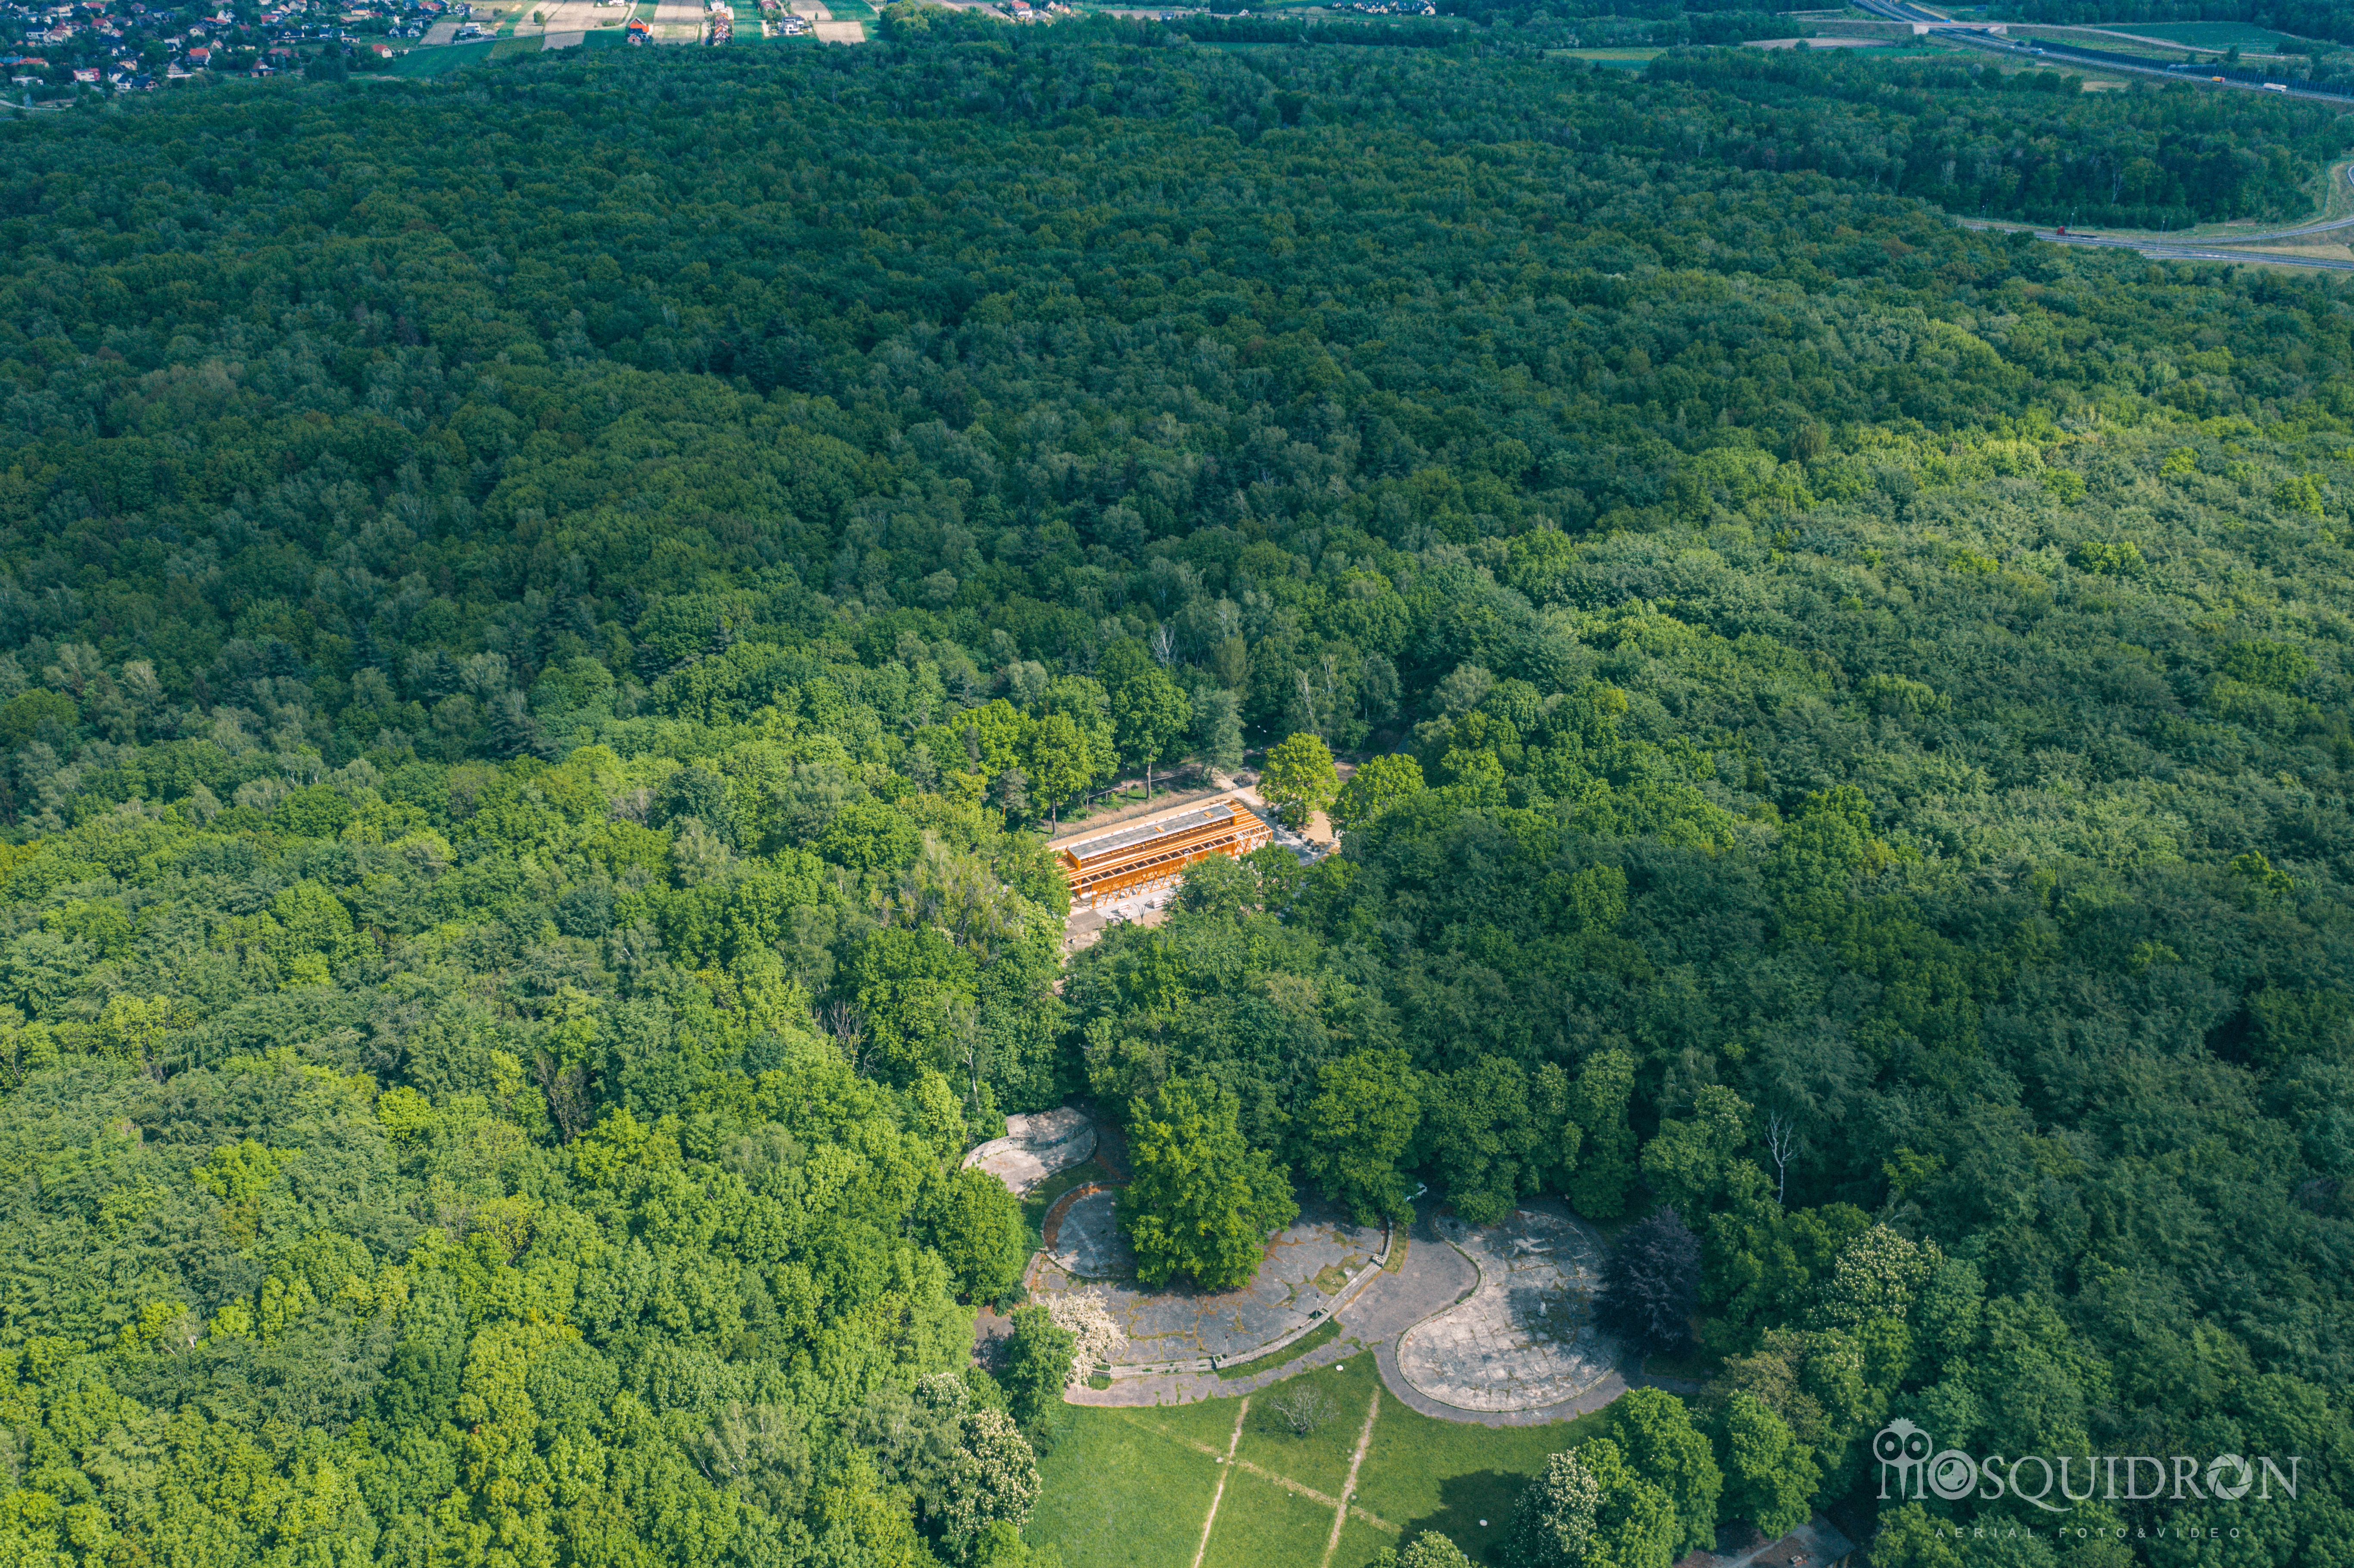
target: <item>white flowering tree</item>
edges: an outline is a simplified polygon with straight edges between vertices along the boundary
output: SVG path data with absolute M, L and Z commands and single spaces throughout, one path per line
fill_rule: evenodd
M 970 1386 L 957 1373 L 931 1374 L 918 1381 L 912 1403 L 919 1414 L 893 1445 L 893 1473 L 911 1484 L 928 1519 L 959 1562 L 974 1560 L 986 1542 L 1009 1533 L 1015 1535 L 1026 1525 L 1042 1487 L 1034 1449 L 1006 1410 L 973 1404 Z
M 1511 1542 L 1511 1556 L 1517 1568 L 1563 1568 L 1584 1562 L 1596 1533 L 1596 1514 L 1602 1499 L 1602 1486 L 1575 1450 L 1551 1456 L 1543 1472 L 1525 1488 L 1517 1504 Z
M 1125 1336 L 1099 1298 L 1093 1290 L 1077 1290 L 1046 1298 L 1045 1305 L 1055 1325 L 1072 1334 L 1076 1341 L 1068 1384 L 1085 1381 L 1097 1363 L 1108 1363 L 1125 1343 Z
M 1914 1243 L 1884 1224 L 1876 1224 L 1850 1244 L 1837 1257 L 1831 1277 L 1821 1286 L 1813 1314 L 1819 1326 L 1851 1330 L 1879 1319 L 1904 1319 L 1917 1296 L 1942 1262 L 1942 1254 L 1934 1242 Z
M 1034 1450 L 1005 1411 L 991 1408 L 969 1410 L 961 1419 L 960 1449 L 949 1465 L 946 1504 L 939 1520 L 947 1538 L 960 1543 L 973 1542 L 1001 1520 L 1018 1532 L 1027 1522 L 1042 1487 Z

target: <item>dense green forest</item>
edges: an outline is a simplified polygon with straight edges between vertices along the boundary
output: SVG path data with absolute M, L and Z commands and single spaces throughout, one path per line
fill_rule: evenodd
M 2070 1562 L 2315 1565 L 2352 1562 L 2354 831 L 2354 296 L 2327 278 L 2151 264 L 1956 228 L 1931 201 L 2040 214 L 2091 179 L 2142 210 L 2282 214 L 2348 132 L 2313 105 L 2145 91 L 2085 101 L 1914 66 L 1680 56 L 1637 78 L 1470 48 L 1216 48 L 1110 22 L 1028 30 L 900 10 L 875 46 L 535 58 L 428 84 L 258 85 L 0 123 L 0 1558 L 36 1564 L 1018 1564 L 1055 1559 L 1020 1533 L 1064 1372 L 1036 1319 L 1006 1376 L 967 1370 L 974 1308 L 1008 1289 L 1009 1207 L 954 1166 L 1003 1116 L 1090 1092 L 1108 1113 L 1214 1103 L 1260 1159 L 1369 1214 L 1401 1213 L 1416 1180 L 1474 1220 L 1545 1191 L 1605 1221 L 1670 1201 L 1702 1238 L 1708 1390 L 1692 1406 L 1732 1470 L 1768 1448 L 1797 1503 L 1872 1498 L 1866 1437 L 1901 1413 L 1967 1451 L 2303 1455 L 2303 1495 L 2203 1512 L 2243 1536 L 2145 1535 L 2158 1510 L 2100 1502 Z M 1307 735 L 1363 758 L 1338 856 L 1207 868 L 1171 917 L 1060 961 L 1065 892 L 1037 830 L 1119 778 Z M 1927 1522 L 2041 1521 L 2011 1502 L 1896 1513 L 1882 1564 L 1957 1562 Z M 2000 1536 L 1968 1560 L 2049 1564 L 2049 1535 Z

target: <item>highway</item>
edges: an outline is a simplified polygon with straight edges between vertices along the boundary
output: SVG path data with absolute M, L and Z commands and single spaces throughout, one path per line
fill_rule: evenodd
M 2283 230 L 2210 240 L 2205 243 L 2234 245 L 2274 242 L 2330 232 L 2354 227 L 2354 216 Z M 2349 185 L 2354 185 L 2354 164 L 2349 164 L 2345 171 Z
M 2217 248 L 2213 245 L 2079 234 L 2062 234 L 2054 230 L 2030 229 L 2034 238 L 2044 242 L 2084 248 L 2124 249 L 2152 260 L 2207 260 L 2232 263 L 2260 262 L 2354 272 L 2354 260 Z M 1978 220 L 1957 220 L 1964 228 L 2006 232 L 2021 232 L 2011 226 Z
M 2140 63 L 2131 57 L 2046 40 L 2022 44 L 1988 33 L 1984 24 L 1962 24 L 1910 0 L 1853 0 L 1856 7 L 1882 19 L 1926 26 L 1932 37 L 2009 57 L 2025 63 L 2041 58 L 2052 64 L 2077 63 L 2116 73 L 2142 75 L 2194 85 L 2239 89 L 2251 91 L 2277 90 L 2286 96 L 2344 103 L 2349 95 L 2291 83 L 2269 84 L 2259 79 L 2243 79 L 2203 69 L 2198 72 Z
M 2119 56 L 2045 41 L 2029 45 L 1989 35 L 1981 26 L 1965 25 L 1911 0 L 1853 0 L 1857 7 L 1886 20 L 1927 26 L 1931 37 L 2020 58 L 2078 58 L 2102 69 L 2208 86 L 2235 87 L 2253 91 L 2268 90 L 2264 82 L 2208 76 L 2124 62 Z M 2258 261 L 2354 272 L 2354 261 L 2238 249 L 2242 247 L 2306 238 L 2354 228 L 2354 216 L 2281 230 L 2202 241 L 2152 240 L 2031 230 L 2039 239 L 2058 244 L 2131 249 L 2150 259 L 2232 261 Z M 2344 102 L 2343 95 L 2291 86 L 2284 95 Z M 2006 228 L 2009 226 L 1964 220 L 1963 227 L 1973 228 Z M 2354 185 L 2354 164 L 2346 170 L 2349 185 Z
M 2062 244 L 2128 249 L 2146 258 L 2154 259 L 2233 262 L 2263 262 L 2354 272 L 2354 260 L 2205 247 L 2176 246 L 2105 238 L 2038 234 L 2038 238 Z
M 1911 23 L 1924 23 L 1942 26 L 1954 25 L 1952 18 L 1921 5 L 1907 3 L 1903 0 L 1853 0 L 1858 8 L 1891 20 Z

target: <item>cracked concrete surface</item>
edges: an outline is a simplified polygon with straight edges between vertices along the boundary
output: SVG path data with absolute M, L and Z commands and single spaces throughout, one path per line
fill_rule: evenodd
M 1243 1290 L 1149 1289 L 1135 1280 L 1133 1260 L 1117 1227 L 1117 1188 L 1109 1184 L 1076 1188 L 1051 1211 L 1026 1283 L 1041 1298 L 1083 1288 L 1095 1290 L 1129 1338 L 1108 1388 L 1072 1387 L 1065 1396 L 1075 1404 L 1140 1407 L 1241 1395 L 1371 1349 L 1389 1394 L 1425 1415 L 1495 1426 L 1546 1424 L 1604 1407 L 1631 1386 L 1655 1385 L 1690 1393 L 1693 1386 L 1620 1371 L 1621 1347 L 1592 1326 L 1591 1301 L 1604 1255 L 1596 1233 L 1552 1198 L 1529 1201 L 1505 1224 L 1483 1230 L 1445 1214 L 1430 1214 L 1392 1238 L 1387 1268 L 1374 1267 L 1385 1237 L 1318 1201 L 1304 1204 L 1300 1220 L 1269 1242 L 1259 1275 Z M 1119 1171 L 1117 1128 L 1094 1128 L 1082 1110 L 1068 1108 L 1011 1120 L 1008 1136 L 967 1157 L 980 1164 L 991 1150 L 1028 1163 L 999 1171 L 1023 1186 L 1095 1154 Z M 1341 1337 L 1262 1372 L 1237 1368 L 1329 1318 L 1339 1320 Z
M 1597 1237 L 1564 1212 L 1533 1206 L 1522 1208 L 1498 1227 L 1477 1227 L 1448 1215 L 1435 1222 L 1440 1235 L 1478 1268 L 1479 1285 L 1468 1298 L 1416 1324 L 1399 1339 L 1394 1357 L 1401 1374 L 1416 1390 L 1444 1405 L 1477 1412 L 1511 1412 L 1555 1405 L 1576 1398 L 1609 1377 L 1623 1355 L 1618 1343 L 1594 1326 L 1591 1304 L 1604 1255 Z
M 1098 1142 L 1095 1122 L 1081 1109 L 1066 1107 L 1042 1112 L 1008 1116 L 1008 1136 L 979 1145 L 964 1157 L 963 1166 L 981 1168 L 1000 1178 L 1017 1196 L 1058 1171 L 1083 1162 L 1094 1155 Z
M 1183 1287 L 1149 1287 L 1134 1279 L 1134 1260 L 1116 1224 L 1117 1192 L 1108 1189 L 1080 1195 L 1061 1215 L 1048 1251 L 1042 1255 L 1030 1280 L 1033 1295 L 1046 1297 L 1092 1287 L 1129 1338 L 1119 1365 L 1157 1365 L 1207 1357 L 1223 1360 L 1249 1354 L 1329 1315 L 1348 1282 L 1380 1255 L 1384 1237 L 1380 1229 L 1356 1226 L 1340 1211 L 1316 1202 L 1303 1206 L 1301 1218 L 1267 1243 L 1261 1267 L 1250 1284 L 1237 1290 L 1213 1293 Z

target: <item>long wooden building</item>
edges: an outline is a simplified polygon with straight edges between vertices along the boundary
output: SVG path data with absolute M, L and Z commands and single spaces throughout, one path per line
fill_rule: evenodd
M 1173 888 L 1189 864 L 1214 853 L 1240 857 L 1272 842 L 1271 828 L 1236 797 L 1193 804 L 1097 834 L 1070 839 L 1053 845 L 1070 885 L 1074 909 L 1091 908 L 1134 895 Z

